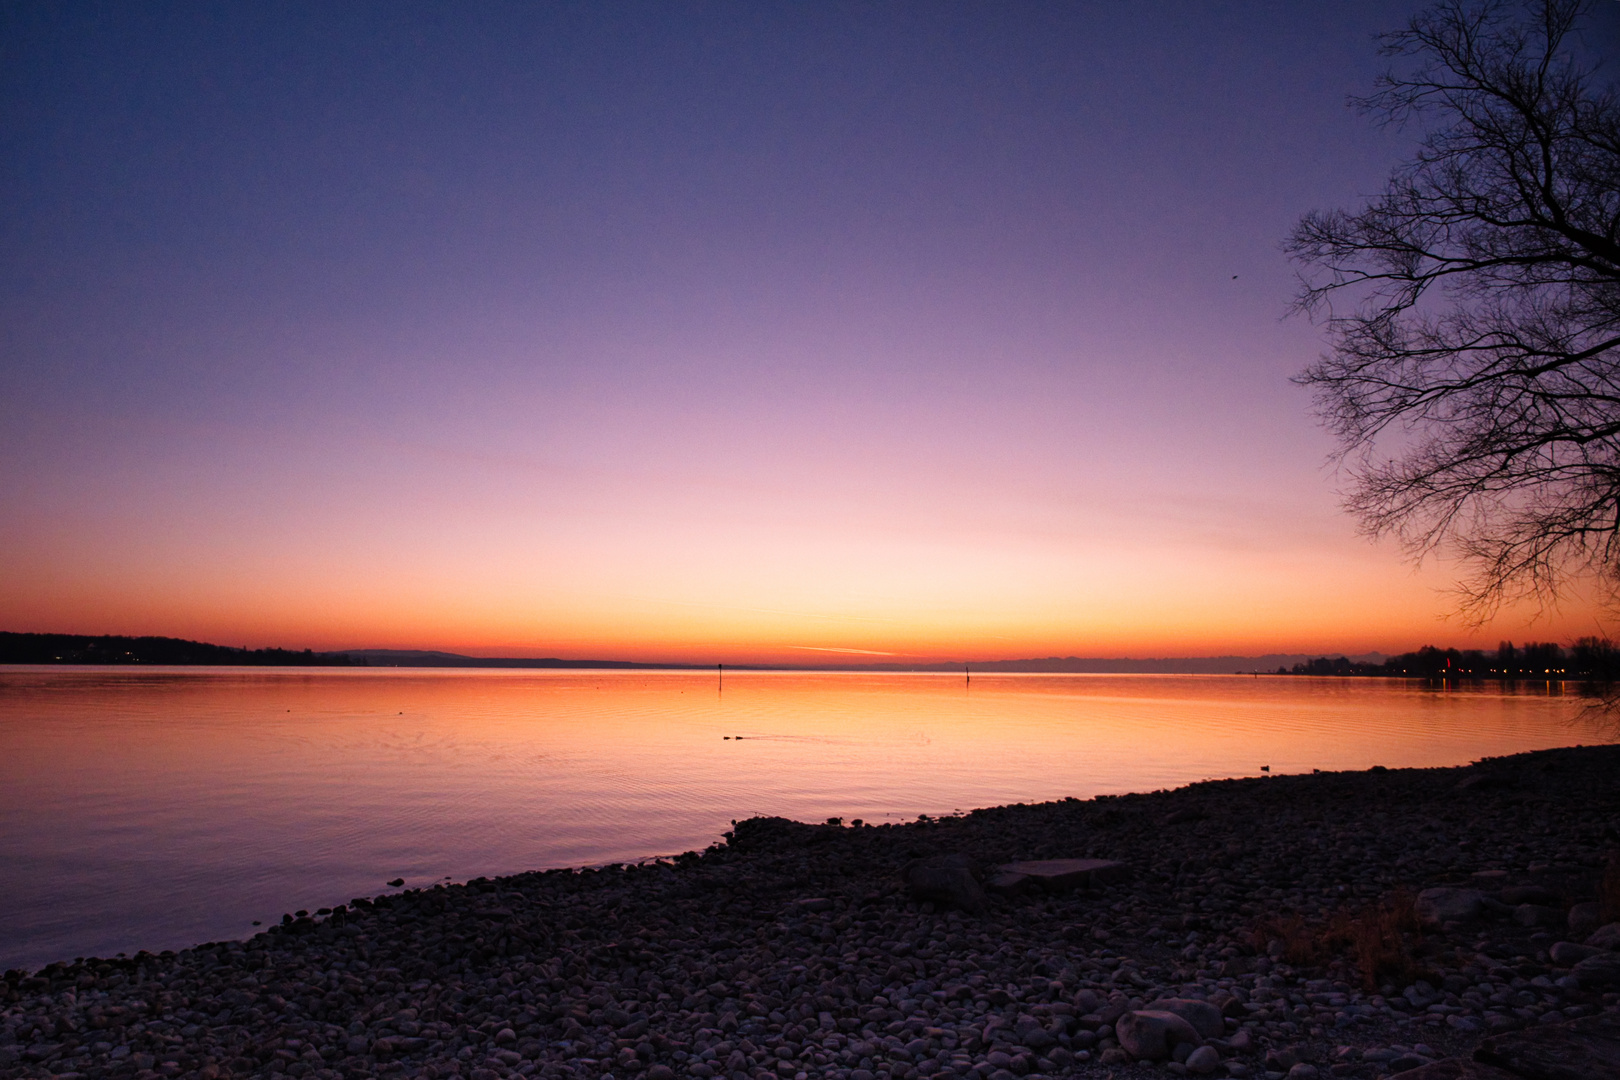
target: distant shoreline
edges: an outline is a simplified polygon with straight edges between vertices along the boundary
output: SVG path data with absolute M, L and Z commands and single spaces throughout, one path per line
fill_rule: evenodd
M 1278 668 L 1312 661 L 1311 654 L 1273 654 L 1254 656 L 1123 658 L 1046 657 L 1006 660 L 816 664 L 710 664 L 545 657 L 478 657 L 433 650 L 355 649 L 323 651 L 236 647 L 156 636 L 94 635 L 0 632 L 0 665 L 96 665 L 400 667 L 621 670 L 687 670 L 806 671 L 1074 674 L 1273 674 Z M 1356 656 L 1355 663 L 1364 665 L 1384 660 L 1382 653 Z
M 634 672 L 651 674 L 661 672 L 715 676 L 715 665 L 589 661 L 521 662 L 483 665 L 298 663 L 207 662 L 203 663 L 143 662 L 24 662 L 0 660 L 0 674 L 9 669 L 147 670 L 188 669 L 199 672 L 237 668 L 260 668 L 290 671 L 312 668 L 323 671 L 394 671 L 449 672 L 482 671 Z M 1007 668 L 981 671 L 973 667 L 970 676 L 1049 676 L 1208 677 L 1294 679 L 1294 673 L 1271 671 L 1199 671 L 1053 670 Z M 929 675 L 963 677 L 962 665 L 943 669 L 936 667 L 891 667 L 724 665 L 723 674 Z M 1413 674 L 1358 674 L 1350 675 L 1307 676 L 1313 678 L 1341 678 L 1359 682 L 1378 681 L 1421 682 L 1432 686 L 1493 682 L 1512 684 L 1570 684 L 1597 688 L 1607 685 L 1579 675 L 1556 675 L 1541 677 L 1466 676 L 1435 679 Z
M 889 662 L 829 664 L 711 664 L 546 657 L 479 657 L 434 650 L 360 649 L 322 651 L 235 647 L 164 637 L 0 632 L 0 665 L 331 667 L 548 670 L 853 672 L 859 673 L 1026 674 L 1252 675 L 1419 679 L 1442 684 L 1467 681 L 1611 683 L 1620 667 L 1620 654 L 1606 641 L 1597 649 L 1586 638 L 1567 654 L 1554 644 L 1527 646 L 1521 653 L 1539 652 L 1533 666 L 1516 657 L 1512 666 L 1479 651 L 1429 648 L 1391 658 L 1374 652 L 1357 658 L 1278 654 L 1251 657 L 1107 658 L 1060 657 L 915 663 Z

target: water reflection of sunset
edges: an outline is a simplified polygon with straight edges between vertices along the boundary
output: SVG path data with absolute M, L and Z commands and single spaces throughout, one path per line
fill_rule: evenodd
M 0 884 L 0 902 L 38 940 L 96 923 L 86 899 L 129 906 L 129 920 L 162 926 L 176 943 L 217 936 L 246 919 L 369 893 L 398 874 L 415 881 L 628 859 L 707 846 L 736 818 L 757 814 L 884 821 L 999 804 L 1173 786 L 1205 778 L 1372 766 L 1453 765 L 1485 755 L 1599 739 L 1600 730 L 1574 722 L 1574 700 L 1492 687 L 1435 692 L 1406 682 L 1293 678 L 1088 676 L 859 675 L 727 672 L 722 692 L 713 672 L 351 671 L 10 669 L 0 676 L 0 857 L 11 870 Z M 143 885 L 157 877 L 169 886 L 155 895 Z

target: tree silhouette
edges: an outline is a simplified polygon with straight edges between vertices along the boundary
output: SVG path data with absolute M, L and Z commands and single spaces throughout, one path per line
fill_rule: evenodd
M 1482 622 L 1503 602 L 1529 597 L 1553 602 L 1576 576 L 1620 584 L 1620 108 L 1612 84 L 1599 84 L 1597 66 L 1574 57 L 1584 5 L 1576 0 L 1548 0 L 1523 9 L 1449 2 L 1427 9 L 1381 41 L 1396 65 L 1357 106 L 1386 123 L 1415 125 L 1424 132 L 1417 153 L 1393 173 L 1382 193 L 1358 211 L 1313 212 L 1300 220 L 1286 245 L 1303 270 L 1296 307 L 1325 320 L 1332 350 L 1295 380 L 1314 389 L 1318 415 L 1339 440 L 1338 460 L 1352 479 L 1345 503 L 1370 535 L 1395 535 L 1418 559 L 1438 549 L 1460 556 L 1469 570 L 1460 585 L 1463 613 Z

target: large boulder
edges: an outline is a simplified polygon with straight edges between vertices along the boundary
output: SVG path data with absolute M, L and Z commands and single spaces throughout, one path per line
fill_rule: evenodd
M 972 863 L 965 855 L 949 854 L 913 860 L 903 867 L 901 876 L 912 897 L 921 901 L 930 901 L 977 914 L 985 909 L 987 899 L 973 873 Z
M 1115 1025 L 1116 1036 L 1121 1046 L 1137 1059 L 1157 1061 L 1168 1059 L 1178 1044 L 1186 1043 L 1194 1047 L 1202 1045 L 1202 1039 L 1189 1022 L 1177 1014 L 1168 1011 L 1143 1009 L 1127 1012 L 1121 1016 Z
M 1575 962 L 1570 972 L 1584 990 L 1601 989 L 1612 989 L 1620 986 L 1620 953 L 1608 952 L 1600 952 Z
M 1197 1032 L 1202 1039 L 1220 1038 L 1225 1032 L 1224 1018 L 1221 1009 L 1212 1003 L 1196 999 L 1180 998 L 1168 998 L 1154 1001 L 1145 1007 L 1149 1010 L 1171 1012 L 1186 1020 Z
M 1613 951 L 1620 948 L 1620 923 L 1609 923 L 1609 924 L 1601 926 L 1586 939 L 1586 944 L 1595 948 Z
M 1502 1068 L 1518 1076 L 1549 1080 L 1595 1080 L 1599 1078 L 1620 1076 L 1620 1025 L 1611 1013 L 1584 1018 L 1569 1024 L 1538 1024 L 1524 1030 L 1495 1036 L 1484 1041 L 1474 1053 L 1476 1061 Z
M 1549 951 L 1550 958 L 1554 965 L 1561 967 L 1570 967 L 1583 960 L 1602 951 L 1586 946 L 1566 941 L 1561 941 L 1552 945 Z
M 1601 905 L 1595 902 L 1581 902 L 1573 905 L 1569 910 L 1567 918 L 1567 926 L 1573 938 L 1586 939 L 1601 926 Z
M 1422 891 L 1415 900 L 1415 913 L 1422 926 L 1437 927 L 1449 922 L 1469 922 L 1477 919 L 1487 910 L 1486 896 L 1481 890 L 1455 887 L 1436 887 Z

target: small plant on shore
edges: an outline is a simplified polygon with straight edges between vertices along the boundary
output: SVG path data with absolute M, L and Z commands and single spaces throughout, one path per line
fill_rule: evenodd
M 1321 921 L 1310 921 L 1295 912 L 1263 919 L 1253 931 L 1253 941 L 1258 951 L 1270 952 L 1283 962 L 1300 967 L 1324 967 L 1337 958 L 1348 958 L 1360 974 L 1365 989 L 1372 993 L 1383 982 L 1405 985 L 1424 975 L 1426 968 L 1415 958 L 1413 950 L 1418 943 L 1420 930 L 1415 914 L 1413 897 L 1408 890 L 1398 889 L 1377 901 L 1355 910 L 1340 908 Z
M 1404 888 L 1390 893 L 1377 902 L 1366 906 L 1352 923 L 1352 955 L 1366 990 L 1370 992 L 1386 981 L 1399 986 L 1411 983 L 1424 973 L 1424 966 L 1417 961 L 1412 950 L 1419 939 L 1420 927 L 1416 915 L 1413 895 Z

